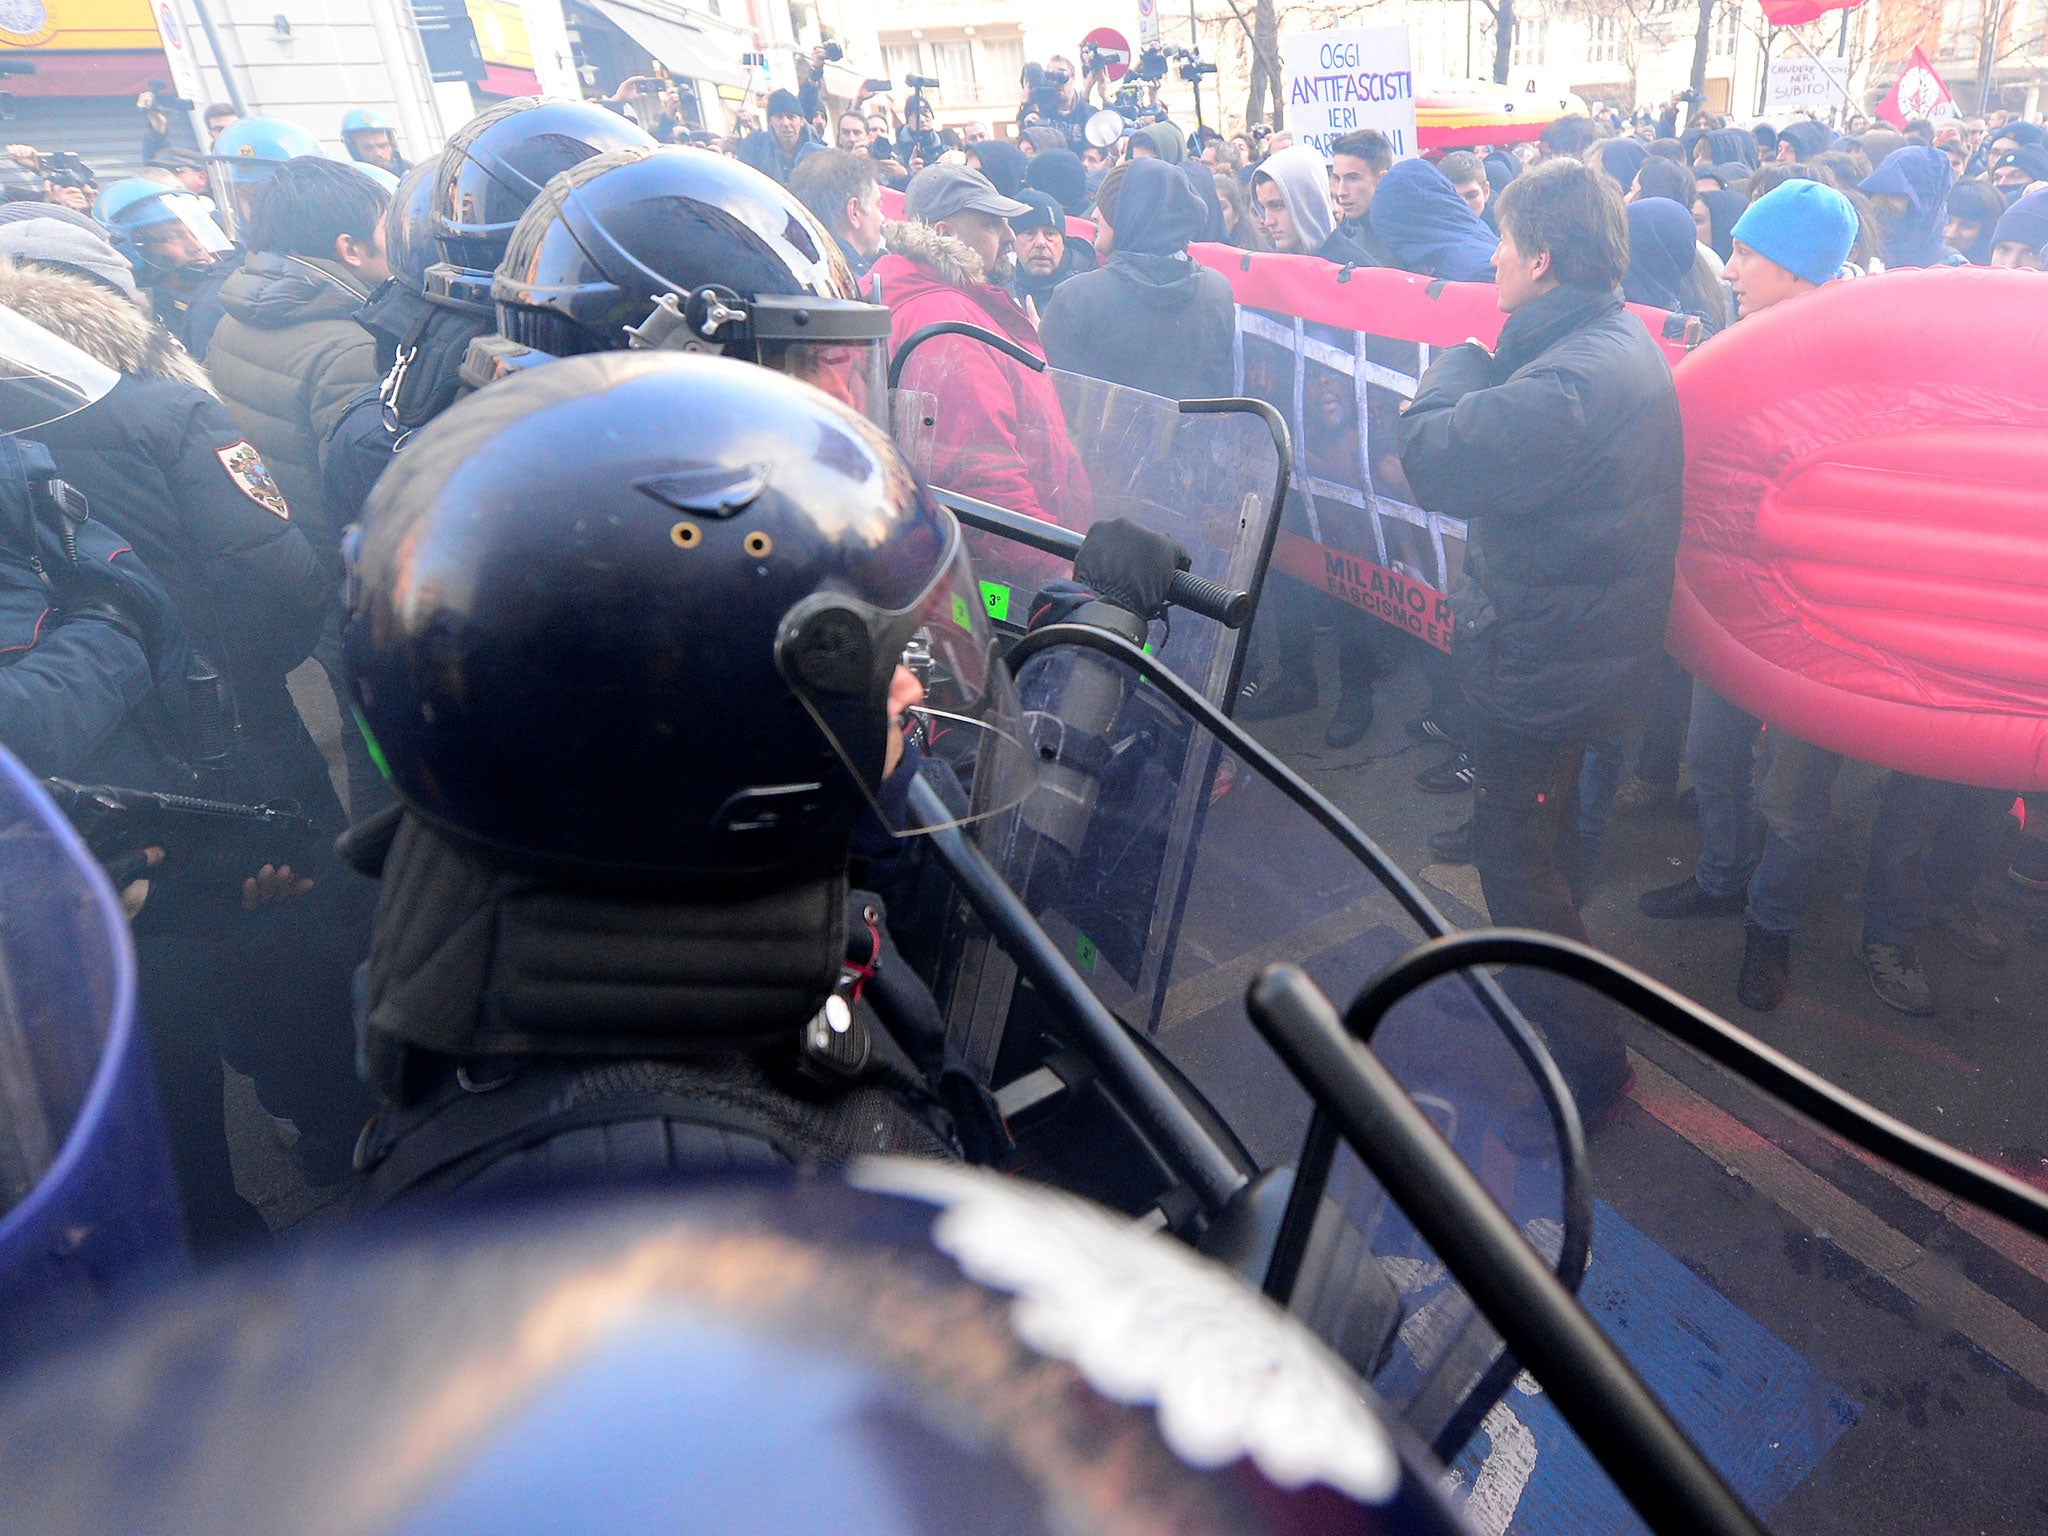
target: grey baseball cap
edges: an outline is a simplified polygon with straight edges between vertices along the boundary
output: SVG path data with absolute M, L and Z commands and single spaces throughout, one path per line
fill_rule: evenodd
M 905 213 L 910 219 L 929 224 L 963 211 L 977 211 L 1004 218 L 1020 217 L 1032 211 L 1026 203 L 1001 195 L 983 173 L 970 167 L 943 163 L 927 166 L 911 179 L 905 194 Z

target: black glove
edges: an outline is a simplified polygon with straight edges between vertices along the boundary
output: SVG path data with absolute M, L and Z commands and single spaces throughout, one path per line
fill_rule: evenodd
M 1101 598 L 1147 621 L 1157 615 L 1164 606 L 1174 573 L 1191 568 L 1191 556 L 1178 542 L 1124 517 L 1102 520 L 1089 529 L 1074 566 L 1075 579 L 1093 590 Z

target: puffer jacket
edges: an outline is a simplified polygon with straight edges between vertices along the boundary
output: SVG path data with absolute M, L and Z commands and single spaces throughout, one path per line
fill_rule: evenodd
M 294 721 L 283 677 L 309 654 L 327 606 L 336 600 L 339 576 L 320 561 L 257 450 L 208 386 L 206 375 L 175 341 L 123 296 L 90 279 L 53 266 L 0 262 L 0 302 L 122 375 L 112 392 L 85 409 L 37 429 L 34 437 L 48 448 L 60 476 L 85 493 L 94 519 L 118 533 L 164 585 L 195 648 L 206 654 L 234 684 L 248 725 Z
M 337 547 L 339 533 L 326 508 L 319 473 L 319 448 L 355 396 L 378 379 L 373 337 L 353 318 L 367 298 L 367 291 L 348 269 L 335 262 L 264 252 L 251 254 L 221 290 L 225 315 L 209 346 L 205 361 L 214 385 L 266 463 L 307 532 L 330 552 Z
M 1560 740 L 1628 714 L 1653 683 L 1662 656 L 1680 526 L 1683 462 L 1680 416 L 1671 371 L 1650 336 L 1612 290 L 1571 286 L 1542 294 L 1511 313 L 1493 355 L 1474 342 L 1445 351 L 1424 376 L 1399 425 L 1401 462 L 1419 505 L 1468 521 L 1465 569 L 1451 592 L 1454 659 L 1469 698 L 1495 721 L 1527 736 Z
M 1091 502 L 1086 472 L 1070 441 L 1054 382 L 970 337 L 944 336 L 919 345 L 904 372 L 902 388 L 931 395 L 936 408 L 928 477 L 932 484 L 1030 516 L 1076 528 L 1086 526 Z M 965 245 L 920 223 L 889 224 L 885 232 L 887 252 L 870 271 L 892 316 L 891 349 L 897 351 L 914 332 L 940 321 L 960 321 L 996 332 L 1038 357 L 1045 356 L 1036 327 L 1008 292 L 986 282 L 979 257 Z

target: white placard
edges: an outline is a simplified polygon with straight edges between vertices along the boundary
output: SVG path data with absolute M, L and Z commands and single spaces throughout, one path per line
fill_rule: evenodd
M 1844 104 L 1846 98 L 1838 83 L 1819 60 L 1806 57 L 1788 57 L 1770 61 L 1767 76 L 1765 114 L 1808 112 L 1824 113 Z
M 1285 87 L 1285 126 L 1297 142 L 1313 145 L 1327 157 L 1334 138 L 1359 129 L 1377 129 L 1388 137 L 1397 160 L 1417 154 L 1414 88 L 1408 28 L 1402 26 L 1336 29 L 1284 35 L 1279 40 Z

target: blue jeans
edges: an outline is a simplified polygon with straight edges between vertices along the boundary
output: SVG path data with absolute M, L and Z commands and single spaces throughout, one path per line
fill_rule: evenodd
M 1727 896 L 1742 888 L 1757 863 L 1757 821 L 1754 751 L 1760 724 L 1703 683 L 1694 684 L 1685 754 L 1696 797 L 1702 846 L 1695 872 L 1700 889 L 1713 896 Z
M 1763 857 L 1748 885 L 1747 921 L 1773 933 L 1789 934 L 1795 927 L 1827 849 L 1833 787 L 1844 758 L 1779 730 L 1772 730 L 1758 799 L 1766 828 Z M 1937 820 L 1942 820 L 1951 787 L 1902 773 L 1891 773 L 1882 785 L 1862 894 L 1864 939 L 1874 943 L 1910 943 L 1925 921 L 1929 903 L 1925 867 Z
M 1614 801 L 1627 760 L 1628 736 L 1624 733 L 1593 737 L 1585 749 L 1578 781 L 1577 831 L 1583 851 L 1590 855 L 1598 854 L 1604 834 L 1612 819 Z

